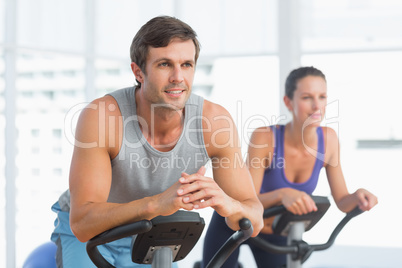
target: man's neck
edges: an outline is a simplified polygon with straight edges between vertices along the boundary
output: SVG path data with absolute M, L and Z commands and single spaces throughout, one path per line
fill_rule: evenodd
M 144 101 L 137 101 L 137 113 L 139 125 L 143 135 L 151 146 L 160 151 L 169 151 L 175 146 L 182 133 L 184 122 L 184 109 L 180 110 L 175 110 L 164 107 L 154 108 Z

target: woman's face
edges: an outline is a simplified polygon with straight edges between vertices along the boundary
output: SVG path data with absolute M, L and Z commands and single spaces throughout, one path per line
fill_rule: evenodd
M 327 88 L 326 81 L 322 77 L 310 75 L 298 80 L 294 94 L 292 99 L 285 97 L 285 102 L 289 110 L 292 112 L 294 120 L 297 121 L 305 127 L 310 126 L 319 126 L 324 117 L 325 113 L 325 109 L 327 104 Z

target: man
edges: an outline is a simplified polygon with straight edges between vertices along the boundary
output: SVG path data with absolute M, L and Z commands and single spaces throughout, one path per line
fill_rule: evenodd
M 152 19 L 141 28 L 134 38 L 131 47 L 131 67 L 138 85 L 113 92 L 92 102 L 81 113 L 76 130 L 76 142 L 71 164 L 69 189 L 52 208 L 59 214 L 52 238 L 58 246 L 57 260 L 59 267 L 88 267 L 93 264 L 86 255 L 84 242 L 104 231 L 117 226 L 162 215 L 170 215 L 180 209 L 190 210 L 211 207 L 227 220 L 228 227 L 238 231 L 238 221 L 244 217 L 250 218 L 254 228 L 254 237 L 262 227 L 262 207 L 256 195 L 249 172 L 242 162 L 236 128 L 228 112 L 220 106 L 190 93 L 200 48 L 195 32 L 186 24 L 175 18 L 164 16 Z M 100 247 L 101 253 L 117 267 L 135 267 L 130 258 L 130 237 L 110 243 L 107 247 Z M 205 165 L 210 158 L 212 165 L 214 179 L 205 177 Z M 69 218 L 71 230 L 68 225 Z

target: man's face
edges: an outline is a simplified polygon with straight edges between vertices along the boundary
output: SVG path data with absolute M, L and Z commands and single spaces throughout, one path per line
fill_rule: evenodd
M 184 108 L 186 102 L 190 96 L 195 70 L 195 47 L 192 40 L 183 41 L 175 37 L 168 46 L 158 48 L 150 47 L 146 63 L 146 74 L 142 74 L 142 92 L 145 100 L 150 104 L 156 104 L 164 106 L 169 109 L 178 110 Z

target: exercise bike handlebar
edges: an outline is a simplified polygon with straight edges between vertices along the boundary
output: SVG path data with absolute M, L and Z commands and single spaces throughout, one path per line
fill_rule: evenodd
M 218 268 L 222 266 L 227 259 L 237 247 L 239 247 L 241 243 L 250 238 L 253 232 L 253 227 L 249 219 L 244 218 L 239 221 L 240 230 L 236 231 L 215 254 L 206 267 L 207 268 Z
M 310 255 L 314 251 L 318 251 L 327 249 L 332 246 L 336 238 L 345 225 L 353 218 L 364 212 L 357 207 L 346 214 L 342 220 L 338 224 L 334 229 L 326 243 L 310 245 L 306 243 L 302 244 L 296 244 L 292 245 L 280 246 L 273 244 L 257 236 L 258 237 L 251 238 L 252 243 L 257 246 L 272 253 L 283 254 L 300 254 L 300 251 L 303 251 L 302 254 L 304 256 L 302 261 L 306 260 Z M 266 209 L 264 212 L 264 218 L 275 216 L 281 214 L 287 210 L 283 205 Z M 300 248 L 303 247 L 303 249 Z
M 111 242 L 115 240 L 123 238 L 129 236 L 131 236 L 149 231 L 152 227 L 151 221 L 147 220 L 143 220 L 114 228 L 113 228 L 102 233 L 96 236 L 87 242 L 86 248 L 88 255 L 94 264 L 98 267 L 111 268 L 115 268 L 115 266 L 111 265 L 101 254 L 98 249 L 97 246 Z
M 356 216 L 357 216 L 364 212 L 358 207 L 356 207 L 356 208 L 346 214 L 342 220 L 340 221 L 331 234 L 327 242 L 323 244 L 310 245 L 313 249 L 314 247 L 314 251 L 318 251 L 327 249 L 333 245 L 337 236 L 343 228 L 350 220 Z
M 280 205 L 278 206 L 272 207 L 264 210 L 263 216 L 264 220 L 265 218 L 269 218 L 283 213 L 287 211 L 284 205 Z
M 116 268 L 106 260 L 98 250 L 98 246 L 104 244 L 111 242 L 115 240 L 130 236 L 144 234 L 156 228 L 155 225 L 163 225 L 159 221 L 155 224 L 154 220 L 143 220 L 136 222 L 116 227 L 106 231 L 94 237 L 87 242 L 86 247 L 88 255 L 92 261 L 97 267 L 108 268 Z M 240 230 L 236 231 L 226 242 L 215 255 L 208 265 L 207 268 L 220 268 L 226 260 L 231 254 L 241 243 L 250 238 L 253 232 L 253 227 L 249 219 L 244 218 L 239 221 Z M 165 217 L 161 217 L 160 221 L 164 218 L 171 223 L 171 219 L 173 215 Z M 204 223 L 201 217 L 202 223 Z M 174 220 L 173 222 L 177 224 Z

